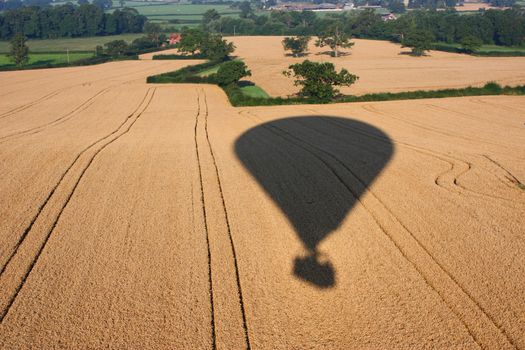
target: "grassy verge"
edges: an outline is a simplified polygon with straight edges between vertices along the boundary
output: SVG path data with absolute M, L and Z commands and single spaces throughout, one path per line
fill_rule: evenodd
M 263 89 L 258 86 L 254 85 L 247 85 L 249 86 L 244 86 L 240 87 L 241 92 L 245 95 L 249 97 L 258 98 L 263 98 L 267 99 L 271 97 L 263 90 Z
M 482 87 L 470 87 L 454 89 L 428 90 L 421 90 L 405 92 L 391 93 L 375 93 L 358 96 L 344 95 L 338 97 L 328 103 L 386 101 L 437 98 L 492 95 L 525 95 L 525 85 L 512 87 L 508 86 L 503 87 L 498 84 L 493 82 L 489 82 Z M 229 98 L 230 102 L 233 106 L 258 106 L 304 104 L 311 104 L 326 103 L 313 98 L 297 97 L 286 98 L 278 97 L 271 97 L 259 87 L 254 85 L 247 85 L 242 82 L 239 84 L 234 84 L 226 86 L 221 86 Z M 148 77 L 147 83 L 197 83 L 216 84 L 211 71 L 217 71 L 222 62 L 215 62 L 211 61 L 204 63 L 186 67 L 176 71 Z
M 205 77 L 209 76 L 218 72 L 220 65 L 216 65 L 204 70 L 197 73 L 197 76 L 201 77 Z

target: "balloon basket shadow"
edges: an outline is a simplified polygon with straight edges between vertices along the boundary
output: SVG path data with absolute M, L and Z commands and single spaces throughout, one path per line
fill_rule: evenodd
M 321 288 L 332 288 L 335 284 L 335 272 L 333 266 L 328 260 L 324 260 L 318 253 L 314 253 L 304 257 L 296 257 L 294 263 L 294 275 L 315 286 Z

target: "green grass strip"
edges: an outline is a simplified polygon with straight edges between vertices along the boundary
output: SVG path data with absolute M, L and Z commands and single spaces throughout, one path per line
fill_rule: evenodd
M 254 85 L 252 85 L 248 86 L 240 87 L 240 89 L 245 96 L 256 98 L 264 98 L 266 99 L 271 97 L 263 90 L 263 89 L 258 86 Z

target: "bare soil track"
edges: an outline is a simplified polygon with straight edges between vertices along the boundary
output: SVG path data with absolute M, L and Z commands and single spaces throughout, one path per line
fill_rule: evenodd
M 146 85 L 145 76 L 174 69 L 193 62 L 147 61 L 115 63 L 83 68 L 1 74 L 0 123 L 0 349 L 85 349 L 102 348 L 125 349 L 525 349 L 525 189 L 525 98 L 506 96 L 327 105 L 232 108 L 219 87 L 203 85 Z

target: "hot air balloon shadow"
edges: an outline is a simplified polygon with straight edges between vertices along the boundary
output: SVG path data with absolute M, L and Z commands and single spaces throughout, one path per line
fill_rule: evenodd
M 335 270 L 327 254 L 320 252 L 318 248 L 321 241 L 338 228 L 361 195 L 383 169 L 393 154 L 394 148 L 391 140 L 384 132 L 373 126 L 357 120 L 330 116 L 297 116 L 267 122 L 256 126 L 243 133 L 235 142 L 235 152 L 240 161 L 281 209 L 293 226 L 305 249 L 305 255 L 294 258 L 294 275 L 320 288 L 326 288 L 334 286 L 336 282 Z M 362 185 L 353 187 L 346 178 L 351 175 Z

